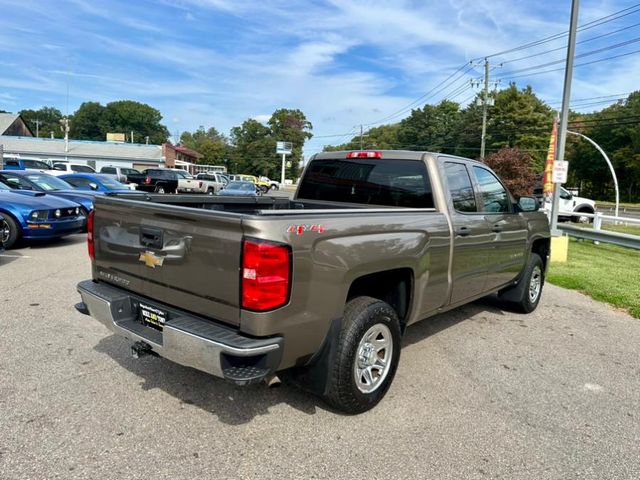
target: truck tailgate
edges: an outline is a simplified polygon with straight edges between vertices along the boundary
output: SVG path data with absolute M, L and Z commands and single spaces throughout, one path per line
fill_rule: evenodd
M 239 325 L 239 275 L 242 240 L 242 221 L 240 215 L 223 212 L 218 212 L 143 202 L 101 198 L 96 201 L 94 224 L 95 251 L 94 278 L 132 291 L 162 303 L 234 325 Z

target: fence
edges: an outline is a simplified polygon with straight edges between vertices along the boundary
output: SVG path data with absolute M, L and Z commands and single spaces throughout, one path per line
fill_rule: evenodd
M 640 225 L 640 218 L 620 217 L 605 215 L 599 212 L 591 214 L 581 212 L 579 216 L 593 219 L 592 228 L 584 228 L 571 225 L 562 224 L 558 224 L 558 229 L 564 233 L 575 238 L 579 238 L 594 241 L 596 244 L 600 242 L 612 244 L 640 250 L 640 236 L 624 233 L 605 230 L 601 230 L 603 221 L 611 221 L 615 224 L 635 224 Z M 577 214 L 570 212 L 560 212 L 559 215 L 571 217 Z

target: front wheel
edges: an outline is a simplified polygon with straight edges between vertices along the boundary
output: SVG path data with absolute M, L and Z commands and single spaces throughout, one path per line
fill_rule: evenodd
M 8 249 L 15 245 L 21 236 L 21 231 L 16 222 L 10 216 L 0 213 L 0 242 L 4 247 L 4 248 Z
M 269 187 L 265 186 L 261 186 L 259 187 L 262 193 L 265 194 L 268 192 L 269 192 Z
M 369 297 L 356 297 L 346 305 L 342 326 L 337 341 L 336 355 L 329 375 L 325 401 L 338 410 L 350 414 L 362 413 L 374 407 L 386 394 L 393 380 L 399 362 L 401 343 L 401 333 L 399 319 L 394 309 L 383 301 Z

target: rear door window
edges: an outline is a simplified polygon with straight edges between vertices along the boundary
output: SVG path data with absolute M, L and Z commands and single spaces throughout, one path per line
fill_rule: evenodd
M 365 159 L 320 159 L 312 161 L 303 178 L 297 198 L 303 199 L 413 208 L 433 208 L 434 204 L 431 186 L 426 167 L 423 161 L 415 160 L 376 159 L 369 158 Z
M 445 171 L 448 187 L 452 198 L 454 209 L 459 212 L 476 212 L 477 210 L 475 195 L 469 174 L 465 165 L 461 163 L 451 162 L 445 162 Z

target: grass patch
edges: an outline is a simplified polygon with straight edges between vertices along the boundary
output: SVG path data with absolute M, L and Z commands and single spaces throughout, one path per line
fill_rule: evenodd
M 581 291 L 595 299 L 626 310 L 634 317 L 640 318 L 640 251 L 612 245 L 595 245 L 591 242 L 570 239 L 569 248 L 569 261 L 565 264 L 554 263 L 550 265 L 547 280 L 551 283 L 562 287 Z
M 640 224 L 632 225 L 631 224 L 627 225 L 623 225 L 605 224 L 603 222 L 602 229 L 605 230 L 630 234 L 640 236 Z
M 615 206 L 615 202 L 601 201 L 597 201 L 596 203 L 598 207 L 609 207 L 614 208 Z M 640 203 L 619 203 L 619 207 L 622 208 L 640 208 Z

